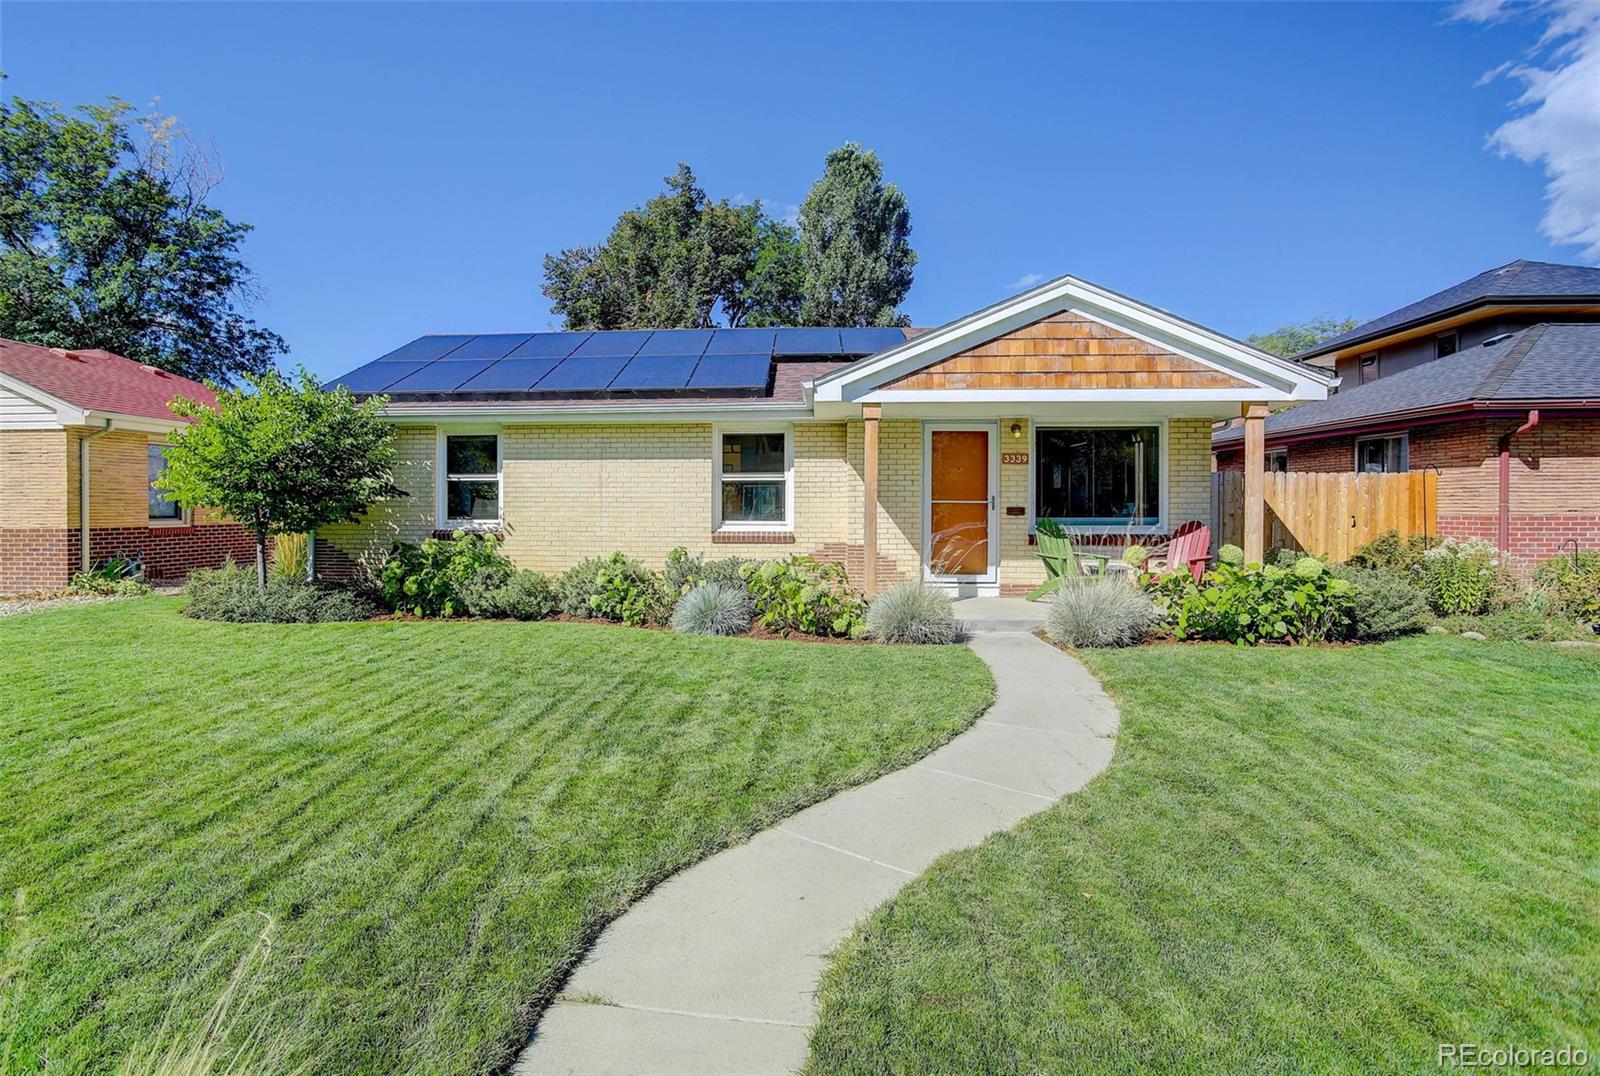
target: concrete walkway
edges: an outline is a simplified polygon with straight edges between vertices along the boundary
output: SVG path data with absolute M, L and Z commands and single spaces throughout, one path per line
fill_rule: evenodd
M 513 1070 L 519 1076 L 540 1074 L 700 1076 L 791 1073 L 805 1061 L 816 987 L 828 955 L 859 921 L 943 853 L 974 844 L 1083 786 L 1110 763 L 1118 714 L 1097 683 L 1078 661 L 1024 632 L 977 634 L 969 645 L 994 671 L 997 701 L 970 729 L 922 761 L 818 804 L 666 881 L 607 929 L 546 1014 Z

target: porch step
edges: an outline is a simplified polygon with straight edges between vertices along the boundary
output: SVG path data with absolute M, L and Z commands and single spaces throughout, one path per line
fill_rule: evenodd
M 970 597 L 954 599 L 953 605 L 955 616 L 963 631 L 969 634 L 990 633 L 1030 633 L 1044 626 L 1048 602 L 1029 602 L 1019 597 Z

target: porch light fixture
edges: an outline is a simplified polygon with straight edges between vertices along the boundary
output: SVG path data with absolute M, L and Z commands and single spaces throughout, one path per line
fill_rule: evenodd
M 1013 422 L 1010 427 L 1010 432 L 1014 440 L 1022 440 L 1022 428 L 1019 422 Z

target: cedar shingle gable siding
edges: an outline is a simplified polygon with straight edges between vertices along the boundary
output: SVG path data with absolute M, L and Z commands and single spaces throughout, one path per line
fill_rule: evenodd
M 906 375 L 883 387 L 895 389 L 1046 389 L 1250 388 L 1248 383 L 1147 342 L 1119 332 L 1099 321 L 1066 311 L 1041 320 Z

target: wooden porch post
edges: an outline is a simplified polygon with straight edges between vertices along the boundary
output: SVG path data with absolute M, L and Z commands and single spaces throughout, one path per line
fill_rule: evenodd
M 1269 410 L 1265 404 L 1247 403 L 1242 406 L 1244 421 L 1244 558 L 1247 563 L 1262 563 L 1264 558 L 1265 498 L 1264 421 Z
M 864 490 L 863 519 L 863 543 L 864 557 L 862 583 L 864 593 L 870 599 L 876 595 L 879 437 L 880 404 L 863 404 L 863 443 L 864 451 L 863 468 Z

